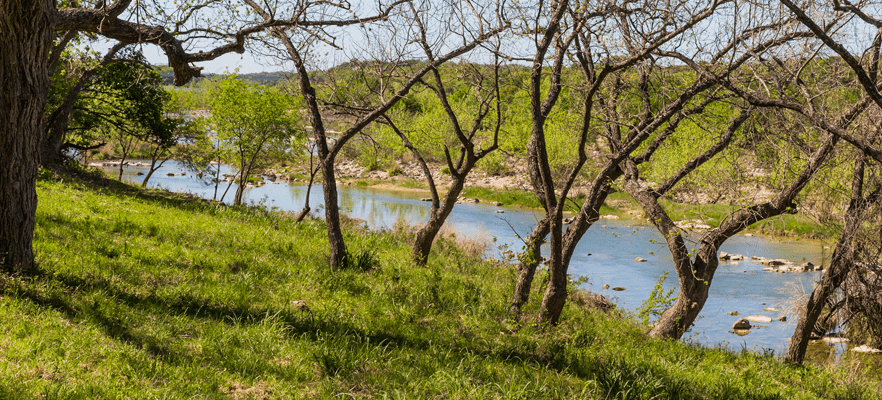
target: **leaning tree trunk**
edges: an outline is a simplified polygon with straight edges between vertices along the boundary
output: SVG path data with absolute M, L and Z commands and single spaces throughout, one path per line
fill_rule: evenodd
M 804 311 L 799 319 L 790 343 L 785 361 L 789 363 L 801 364 L 804 360 L 810 336 L 826 304 L 827 300 L 833 293 L 845 280 L 848 275 L 850 266 L 853 262 L 853 257 L 855 249 L 854 242 L 857 232 L 862 221 L 862 214 L 866 209 L 868 202 L 863 199 L 863 188 L 864 160 L 860 157 L 855 166 L 850 204 L 844 216 L 845 224 L 835 247 L 830 266 L 824 273 L 808 300 Z
M 437 207 L 432 207 L 432 209 L 429 221 L 417 232 L 413 247 L 412 258 L 417 265 L 425 265 L 427 261 L 435 238 L 449 215 L 452 211 L 456 203 L 457 198 L 464 188 L 465 178 L 477 160 L 469 160 L 470 165 L 465 168 L 464 171 L 454 178 L 443 202 Z
M 849 272 L 847 260 L 840 248 L 841 240 L 838 244 L 829 269 L 823 275 L 807 302 L 805 310 L 800 317 L 791 340 L 785 360 L 789 363 L 799 364 L 803 362 L 809 341 L 815 325 L 823 311 L 829 296 L 843 283 Z
M 0 91 L 0 175 L 0 267 L 5 272 L 21 272 L 30 269 L 34 263 L 33 240 L 37 203 L 36 180 L 40 158 L 40 142 L 45 133 L 45 110 L 50 86 L 48 70 L 50 53 L 54 29 L 50 12 L 54 3 L 46 0 L 28 1 L 1 0 L 0 5 L 0 80 L 4 88 Z

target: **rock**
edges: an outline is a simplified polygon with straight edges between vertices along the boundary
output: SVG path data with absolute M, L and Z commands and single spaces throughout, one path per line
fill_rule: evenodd
M 776 319 L 776 320 L 781 322 L 785 322 L 787 321 L 787 317 L 785 316 L 781 316 L 777 318 Z
M 613 287 L 612 290 L 617 291 L 624 291 L 627 289 L 623 287 Z
M 310 310 L 305 301 L 301 300 L 298 300 L 291 302 L 291 306 L 296 309 L 309 312 Z
M 728 260 L 730 259 L 730 255 L 726 252 L 721 252 L 719 256 L 719 259 L 722 260 Z
M 803 271 L 813 271 L 816 269 L 815 268 L 814 264 L 810 262 L 807 262 L 801 265 L 797 268 Z
M 733 261 L 738 261 L 743 260 L 746 258 L 742 255 L 738 254 L 733 254 L 731 255 L 730 255 L 729 259 Z
M 643 258 L 639 257 L 636 257 L 634 261 L 639 262 L 646 262 L 647 260 Z
M 502 210 L 496 210 L 495 213 L 503 213 L 506 211 Z
M 852 352 L 865 353 L 878 353 L 882 352 L 882 350 L 877 349 L 871 347 L 867 345 L 863 345 L 861 346 L 855 347 L 851 349 Z
M 826 336 L 821 339 L 825 342 L 833 344 L 840 343 L 845 343 L 849 341 L 848 339 L 844 337 L 834 336 Z
M 429 202 L 433 201 L 432 200 L 431 198 L 421 198 L 420 201 Z
M 184 172 L 181 172 L 180 174 L 181 176 L 185 176 L 186 174 L 185 170 Z
M 139 172 L 136 173 L 137 176 L 141 176 L 145 174 L 144 173 L 139 171 Z
M 750 330 L 748 329 L 733 329 L 733 331 L 732 332 L 739 336 L 745 336 L 750 333 Z
M 572 223 L 573 220 L 574 222 L 575 217 L 567 217 L 569 218 L 564 218 L 562 221 L 563 224 L 567 224 L 567 225 Z
M 587 253 L 586 256 L 590 256 L 593 254 L 591 253 Z
M 739 314 L 739 312 L 737 311 L 732 311 L 726 314 L 733 316 L 738 316 Z
M 176 176 L 176 174 L 172 172 L 167 173 L 166 175 L 171 177 Z
M 748 233 L 743 235 L 746 237 L 752 237 L 755 235 Z
M 765 306 L 764 311 L 775 312 L 781 312 L 781 310 L 771 307 L 766 307 Z
M 201 172 L 197 172 L 196 175 L 196 177 L 201 179 L 203 177 L 203 173 Z
M 604 284 L 602 287 L 602 289 L 609 289 L 610 287 L 610 285 L 608 284 Z
M 496 206 L 501 206 L 505 205 L 501 202 L 494 202 L 496 203 L 492 203 Z
M 600 219 L 613 220 L 618 220 L 619 218 L 619 216 L 610 214 L 608 215 L 604 215 L 600 216 Z
M 752 327 L 749 320 L 746 318 L 741 318 L 734 323 L 732 327 L 733 330 L 740 330 L 751 329 Z
M 762 315 L 753 315 L 743 318 L 751 322 L 762 323 L 768 323 L 772 321 L 772 318 Z

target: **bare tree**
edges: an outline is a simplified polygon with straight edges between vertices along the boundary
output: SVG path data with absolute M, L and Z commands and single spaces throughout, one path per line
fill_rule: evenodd
M 529 87 L 531 102 L 532 130 L 528 146 L 528 163 L 534 190 L 547 215 L 530 236 L 527 246 L 531 255 L 522 258 L 516 291 L 512 299 L 510 314 L 517 319 L 521 305 L 526 302 L 539 255 L 539 245 L 550 232 L 549 282 L 540 309 L 539 321 L 553 323 L 558 321 L 567 296 L 567 267 L 576 245 L 587 230 L 599 217 L 599 209 L 612 189 L 611 184 L 623 174 L 619 164 L 657 130 L 686 108 L 695 96 L 715 86 L 713 80 L 699 79 L 668 104 L 642 121 L 628 137 L 620 137 L 621 142 L 611 146 L 609 155 L 588 186 L 586 200 L 564 234 L 562 230 L 563 211 L 567 206 L 567 198 L 588 159 L 587 152 L 589 134 L 597 131 L 593 124 L 595 103 L 603 85 L 617 72 L 632 69 L 653 55 L 664 45 L 680 37 L 713 14 L 726 1 L 716 1 L 709 5 L 689 7 L 683 2 L 669 10 L 637 7 L 631 9 L 603 3 L 594 8 L 569 6 L 568 2 L 554 2 L 549 10 L 535 10 L 537 17 L 528 19 L 542 25 L 542 29 L 528 27 L 521 32 L 531 32 L 536 51 L 529 59 L 533 64 Z M 556 183 L 549 164 L 544 125 L 559 97 L 562 85 L 561 72 L 568 57 L 580 68 L 585 83 L 580 92 L 584 108 L 579 134 L 578 158 L 561 181 Z M 618 48 L 607 43 L 609 37 L 623 38 L 627 46 Z M 543 89 L 546 58 L 552 65 L 547 69 L 549 89 Z
M 340 224 L 339 209 L 334 165 L 337 155 L 349 140 L 360 133 L 373 122 L 382 117 L 418 83 L 429 73 L 441 65 L 474 49 L 507 28 L 504 26 L 482 26 L 480 30 L 463 43 L 444 54 L 422 64 L 395 89 L 390 89 L 390 93 L 384 93 L 376 104 L 366 105 L 355 104 L 349 105 L 349 109 L 360 109 L 359 115 L 351 125 L 330 145 L 318 97 L 302 54 L 303 49 L 291 39 L 291 32 L 281 28 L 271 30 L 274 37 L 281 41 L 295 67 L 299 87 L 307 109 L 318 151 L 319 164 L 323 175 L 323 188 L 325 204 L 325 216 L 330 248 L 330 264 L 332 268 L 342 268 L 346 266 L 347 252 Z M 272 14 L 253 1 L 245 0 L 251 7 L 267 21 L 271 20 Z M 307 31 L 311 37 L 321 34 Z M 298 26 L 294 29 L 310 28 Z

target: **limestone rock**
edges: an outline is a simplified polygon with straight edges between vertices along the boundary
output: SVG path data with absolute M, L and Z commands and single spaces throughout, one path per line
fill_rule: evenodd
M 608 284 L 604 284 L 602 287 L 602 289 L 609 289 L 610 287 L 610 285 Z
M 612 290 L 617 291 L 624 291 L 627 289 L 623 287 L 613 287 Z
M 751 322 L 762 323 L 768 323 L 772 321 L 772 318 L 762 315 L 753 315 L 743 318 Z
M 636 257 L 635 260 L 637 262 L 646 262 L 647 260 L 643 258 L 639 257 Z
M 732 311 L 726 314 L 733 316 L 738 316 L 740 313 L 737 311 Z

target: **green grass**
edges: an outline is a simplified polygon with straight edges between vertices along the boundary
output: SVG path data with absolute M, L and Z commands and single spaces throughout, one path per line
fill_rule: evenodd
M 822 224 L 812 217 L 804 214 L 788 214 L 771 218 L 752 225 L 742 232 L 747 233 L 755 233 L 778 236 L 805 238 L 825 238 L 834 237 L 839 233 L 837 224 Z M 674 221 L 700 219 L 715 228 L 731 213 L 737 211 L 739 207 L 721 204 L 696 205 L 679 203 L 661 198 L 660 202 Z M 499 201 L 508 206 L 515 206 L 531 208 L 540 208 L 540 204 L 533 193 L 521 190 L 499 190 L 481 187 L 473 187 L 463 190 L 463 197 L 478 198 L 484 201 Z M 616 215 L 623 219 L 632 219 L 643 214 L 638 204 L 625 192 L 616 192 L 609 195 L 607 201 L 600 209 L 600 215 Z M 567 210 L 576 212 L 584 201 L 584 196 L 569 197 Z
M 332 272 L 328 267 L 325 231 L 321 221 L 293 222 L 289 216 L 253 209 L 218 206 L 161 192 L 144 192 L 119 184 L 102 186 L 66 178 L 43 177 L 38 183 L 39 203 L 35 243 L 40 268 L 33 274 L 0 279 L 0 399 L 253 399 L 322 398 L 685 399 L 724 398 L 750 399 L 881 398 L 877 382 L 865 381 L 849 361 L 838 367 L 790 367 L 767 355 L 698 348 L 677 342 L 648 339 L 641 334 L 647 328 L 618 313 L 605 314 L 568 302 L 560 327 L 511 326 L 504 318 L 516 271 L 469 257 L 448 237 L 439 241 L 426 268 L 410 264 L 409 231 L 367 232 L 350 226 L 345 236 L 359 267 Z M 540 272 L 525 316 L 534 318 L 545 272 Z

